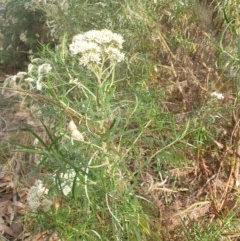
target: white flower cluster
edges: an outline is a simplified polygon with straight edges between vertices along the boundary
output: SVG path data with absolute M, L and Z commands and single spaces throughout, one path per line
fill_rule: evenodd
M 22 33 L 21 33 L 19 37 L 20 40 L 25 43 L 25 41 L 26 43 L 28 39 L 27 38 L 27 31 L 26 31 Z
M 109 30 L 103 29 L 105 30 L 92 30 L 85 33 L 74 36 L 72 42 L 69 47 L 70 52 L 74 55 L 80 54 L 81 56 L 79 60 L 80 65 L 91 67 L 94 65 L 98 65 L 103 63 L 108 60 L 110 60 L 111 64 L 115 64 L 120 62 L 124 60 L 124 54 L 120 50 L 122 49 L 122 45 L 124 41 L 121 35 L 114 33 Z
M 51 64 L 46 63 L 42 63 L 44 62 L 40 59 L 33 59 L 31 63 L 28 66 L 28 72 L 18 72 L 16 75 L 10 76 L 4 81 L 4 85 L 2 89 L 2 94 L 3 96 L 5 92 L 5 88 L 9 87 L 12 88 L 16 88 L 20 87 L 20 88 L 27 85 L 29 89 L 30 88 L 34 88 L 38 90 L 42 90 L 43 82 L 43 81 L 47 74 L 51 72 L 52 68 Z
M 38 65 L 38 63 L 39 59 L 34 59 L 28 66 L 28 73 L 29 77 L 25 79 L 29 84 L 30 85 L 38 90 L 42 90 L 43 80 L 46 75 L 47 74 L 52 71 L 52 67 L 51 65 L 47 63 L 43 63 Z
M 8 98 L 17 94 L 18 93 L 14 90 L 20 89 L 18 88 L 24 83 L 24 79 L 27 73 L 25 72 L 19 72 L 15 75 L 7 77 L 4 81 L 3 87 L 1 91 L 1 94 L 5 97 L 3 98 Z M 8 90 L 9 88 L 10 90 L 10 91 Z
M 53 204 L 51 200 L 48 199 L 47 196 L 49 189 L 43 186 L 43 184 L 41 180 L 36 180 L 34 186 L 31 187 L 28 193 L 27 199 L 29 207 L 30 207 L 31 211 L 36 212 L 37 210 L 41 210 L 45 212 L 49 211 L 51 208 L 52 204 Z
M 59 178 L 60 182 L 60 186 L 62 191 L 65 196 L 69 195 L 71 193 L 73 184 L 74 181 L 76 176 L 76 172 L 72 169 L 68 169 L 65 173 L 60 173 Z M 77 181 L 76 179 L 77 183 L 79 183 L 78 180 Z
M 221 93 L 216 92 L 212 92 L 211 95 L 211 97 L 221 100 L 225 99 L 224 98 L 224 95 Z

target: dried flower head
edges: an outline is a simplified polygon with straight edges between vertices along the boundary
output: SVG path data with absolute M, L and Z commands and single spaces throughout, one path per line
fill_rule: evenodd
M 48 192 L 49 190 L 45 187 L 44 186 L 41 180 L 36 180 L 34 186 L 31 187 L 28 193 L 27 200 L 31 211 L 36 212 L 37 210 L 48 211 L 50 210 L 52 203 L 47 197 Z

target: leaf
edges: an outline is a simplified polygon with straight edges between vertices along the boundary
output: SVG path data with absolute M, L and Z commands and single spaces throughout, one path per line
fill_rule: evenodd
M 23 229 L 23 223 L 20 217 L 16 217 L 13 221 L 11 225 L 14 237 L 17 237 L 22 233 Z
M 69 123 L 68 128 L 71 132 L 71 138 L 74 140 L 80 141 L 84 141 L 84 138 L 82 134 L 77 128 L 74 122 L 71 120 Z
M 4 216 L 7 212 L 8 211 L 8 207 L 11 203 L 11 201 L 7 200 L 0 202 L 0 216 Z
M 2 217 L 0 217 L 0 233 L 10 235 L 10 236 L 14 236 L 13 231 L 13 230 L 6 225 Z
M 68 128 L 70 131 L 73 131 L 77 129 L 76 125 L 75 125 L 74 121 L 71 120 L 69 123 Z
M 80 134 L 82 133 L 77 130 L 74 130 L 71 134 L 71 138 L 75 140 L 82 141 L 84 141 L 84 138 L 82 134 Z
M 9 185 L 9 182 L 4 182 L 0 183 L 0 188 L 4 187 Z

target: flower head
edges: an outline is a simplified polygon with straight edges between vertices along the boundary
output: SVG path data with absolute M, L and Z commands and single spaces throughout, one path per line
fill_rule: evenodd
M 28 39 L 27 38 L 26 33 L 21 33 L 19 37 L 19 39 L 23 42 L 27 42 Z
M 222 100 L 224 99 L 224 95 L 221 93 L 216 92 L 212 92 L 211 95 L 211 97 L 213 97 L 217 99 Z
M 92 42 L 85 41 L 82 37 L 82 36 L 77 35 L 75 39 L 74 37 L 73 40 L 72 44 L 70 44 L 70 50 L 74 56 L 75 55 L 80 53 L 93 52 L 100 52 L 101 50 L 99 46 L 96 43 Z
M 101 45 L 108 44 L 112 44 L 116 46 L 117 48 L 121 49 L 124 41 L 121 35 L 116 33 L 112 33 L 110 30 L 104 29 L 99 31 L 97 30 L 93 30 L 89 31 L 84 34 L 84 37 L 87 41 L 99 43 L 97 44 Z
M 47 195 L 49 190 L 43 186 L 43 184 L 41 180 L 36 180 L 34 186 L 31 187 L 28 193 L 27 199 L 30 209 L 34 212 L 40 209 L 44 211 L 46 211 L 50 210 L 52 203 L 47 197 Z
M 116 63 L 120 62 L 124 60 L 124 54 L 121 52 L 120 51 L 118 48 L 112 47 L 111 46 L 107 48 L 106 51 L 106 52 L 109 57 L 109 59 L 110 59 L 115 63 Z
M 73 185 L 73 183 L 75 180 L 76 173 L 73 169 L 69 169 L 64 173 L 60 173 L 59 178 L 60 182 L 60 186 L 62 191 L 65 196 L 69 195 L 71 193 Z M 76 184 L 79 184 L 79 179 L 77 179 L 76 182 Z
M 43 63 L 45 64 L 40 64 L 42 65 L 38 66 L 38 73 L 39 75 L 44 73 L 48 73 L 52 70 L 52 66 L 49 64 L 47 63 Z
M 85 66 L 87 66 L 91 64 L 100 64 L 101 60 L 101 58 L 100 54 L 92 52 L 90 52 L 82 56 L 79 60 L 79 64 Z
M 99 65 L 109 60 L 111 64 L 115 64 L 121 62 L 124 58 L 124 54 L 120 50 L 122 49 L 122 45 L 124 41 L 121 35 L 114 33 L 109 30 L 103 29 L 105 30 L 92 30 L 85 33 L 74 36 L 72 42 L 69 47 L 70 52 L 74 55 L 80 55 L 79 62 L 80 65 L 86 66 L 91 69 L 95 65 Z

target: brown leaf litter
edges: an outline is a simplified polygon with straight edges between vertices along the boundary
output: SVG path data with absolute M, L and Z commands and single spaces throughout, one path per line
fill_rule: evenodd
M 20 98 L 18 95 L 7 99 L 1 99 L 0 106 L 1 111 L 0 118 L 1 122 L 0 129 L 0 138 L 1 136 L 0 146 L 5 156 L 0 156 L 0 233 L 8 240 L 27 240 L 28 237 L 31 241 L 30 237 L 25 235 L 26 230 L 23 218 L 27 211 L 26 200 L 28 189 L 34 182 L 40 171 L 36 171 L 33 176 L 29 171 L 36 167 L 38 156 L 34 154 L 13 151 L 12 143 L 14 146 L 29 145 L 33 145 L 34 141 L 34 137 L 28 130 L 34 131 L 44 138 L 45 136 L 41 123 L 37 120 L 37 116 L 33 112 L 28 106 L 27 98 Z M 46 240 L 44 235 L 42 239 L 38 238 L 37 240 Z
M 21 210 L 24 208 L 24 204 L 19 201 L 16 200 L 14 189 L 14 183 L 10 180 L 9 176 L 7 176 L 2 172 L 1 171 L 0 180 L 0 231 L 4 236 L 16 238 L 22 233 L 23 229 L 23 225 L 20 219 L 21 214 L 22 214 Z

